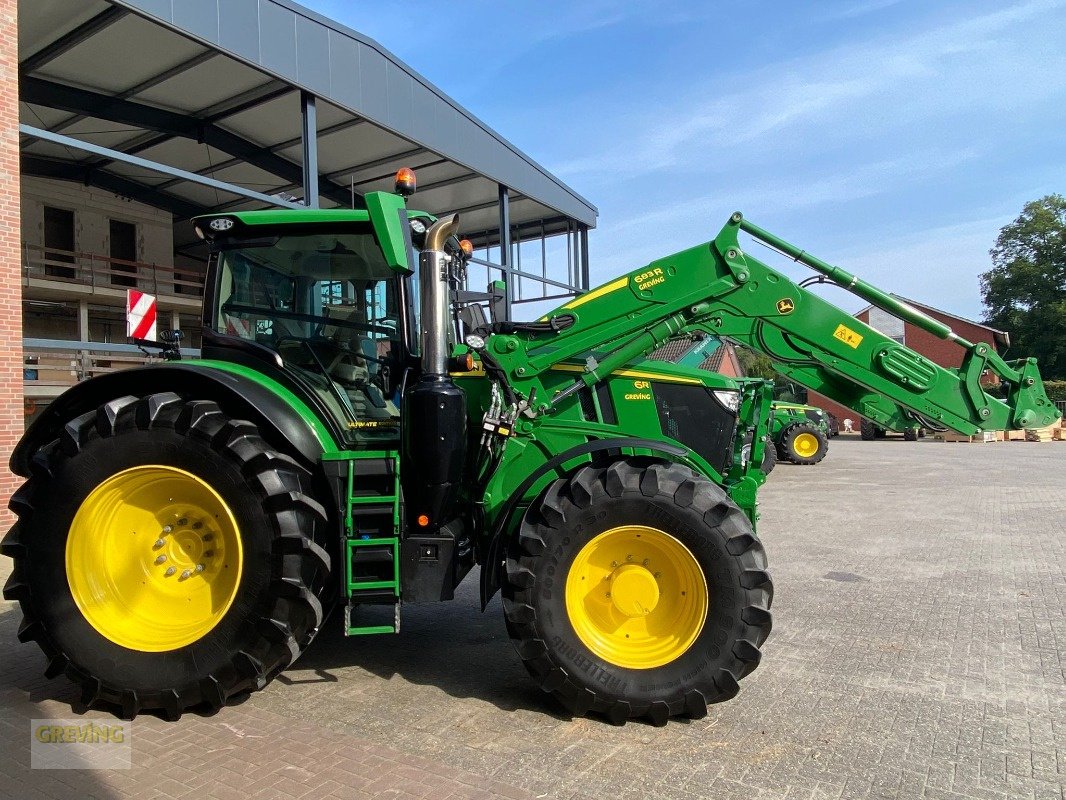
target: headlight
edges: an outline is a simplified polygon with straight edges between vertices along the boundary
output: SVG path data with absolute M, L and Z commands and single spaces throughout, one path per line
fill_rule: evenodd
M 713 394 L 717 401 L 725 408 L 735 414 L 738 411 L 740 403 L 740 392 L 732 390 L 714 390 Z

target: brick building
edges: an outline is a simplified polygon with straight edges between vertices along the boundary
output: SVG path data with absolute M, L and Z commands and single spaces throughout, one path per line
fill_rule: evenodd
M 3 180 L 4 191 L 0 197 L 0 388 L 0 508 L 0 528 L 5 528 L 11 517 L 6 503 L 20 480 L 7 470 L 7 457 L 24 430 L 22 381 L 23 367 L 22 336 L 22 296 L 20 256 L 20 149 L 18 125 L 19 117 L 18 81 L 19 69 L 17 24 L 18 0 L 0 0 L 0 176 Z
M 961 366 L 964 350 L 952 342 L 938 338 L 911 323 L 903 321 L 876 307 L 869 306 L 854 315 L 861 321 L 944 367 L 957 368 Z M 975 343 L 988 343 L 1001 355 L 1009 345 L 1008 334 L 988 326 L 897 295 L 892 296 L 916 308 L 934 319 L 950 326 L 954 332 L 962 338 Z M 808 395 L 809 403 L 832 413 L 842 420 L 849 417 L 855 420 L 855 429 L 858 429 L 858 414 L 811 390 Z
M 735 378 L 744 377 L 744 372 L 735 347 L 731 342 L 722 340 L 717 337 L 705 335 L 699 335 L 693 338 L 679 338 L 671 340 L 661 346 L 648 356 L 649 360 L 657 360 L 678 363 Z

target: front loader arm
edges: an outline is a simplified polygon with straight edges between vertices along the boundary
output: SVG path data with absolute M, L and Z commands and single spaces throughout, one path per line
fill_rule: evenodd
M 781 373 L 888 428 L 899 431 L 919 424 L 950 428 L 968 435 L 983 430 L 1045 426 L 1060 416 L 1046 395 L 1034 359 L 1005 362 L 989 345 L 962 340 L 950 328 L 839 268 L 833 267 L 752 224 L 736 212 L 712 242 L 663 258 L 575 299 L 547 316 L 560 330 L 492 337 L 492 352 L 512 384 L 539 412 L 550 412 L 583 386 L 593 386 L 612 371 L 640 358 L 674 335 L 699 330 L 725 337 L 767 355 Z M 961 368 L 944 368 L 870 327 L 742 250 L 738 237 L 742 230 L 871 303 L 965 349 Z M 583 358 L 586 366 L 572 385 L 550 397 L 528 393 L 538 387 L 539 376 L 556 364 Z M 998 376 L 1008 389 L 1006 401 L 990 396 L 980 384 L 985 373 Z

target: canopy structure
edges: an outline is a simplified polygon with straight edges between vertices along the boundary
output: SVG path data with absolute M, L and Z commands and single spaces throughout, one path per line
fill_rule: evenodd
M 22 174 L 79 181 L 174 213 L 176 251 L 193 254 L 199 245 L 185 219 L 208 210 L 257 208 L 270 205 L 359 206 L 364 192 L 391 188 L 395 171 L 404 165 L 416 169 L 420 185 L 413 205 L 431 212 L 460 212 L 463 230 L 503 274 L 539 282 L 557 294 L 588 289 L 587 231 L 596 224 L 596 208 L 373 40 L 286 0 L 20 0 L 19 11 L 21 170 Z M 566 234 L 566 269 L 549 272 L 546 261 L 515 276 L 522 255 L 514 242 Z

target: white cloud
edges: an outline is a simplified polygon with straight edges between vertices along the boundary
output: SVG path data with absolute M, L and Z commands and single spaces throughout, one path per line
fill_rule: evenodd
M 901 4 L 902 0 L 865 0 L 860 2 L 827 12 L 820 18 L 826 21 L 834 21 L 857 18 Z
M 616 181 L 683 166 L 699 169 L 699 155 L 733 158 L 740 151 L 749 157 L 778 148 L 820 150 L 829 143 L 841 143 L 925 124 L 928 119 L 947 116 L 961 108 L 969 113 L 1012 109 L 1020 103 L 1055 94 L 1066 85 L 1066 58 L 1056 49 L 1051 58 L 1031 44 L 1032 23 L 1064 5 L 1060 0 L 1039 0 L 903 36 L 883 35 L 811 57 L 768 65 L 752 74 L 709 76 L 704 85 L 664 99 L 632 96 L 607 98 L 589 114 L 585 135 L 568 137 L 567 141 L 597 141 L 595 152 L 553 164 L 556 172 L 577 183 Z M 1021 43 L 1003 41 L 1021 35 Z

